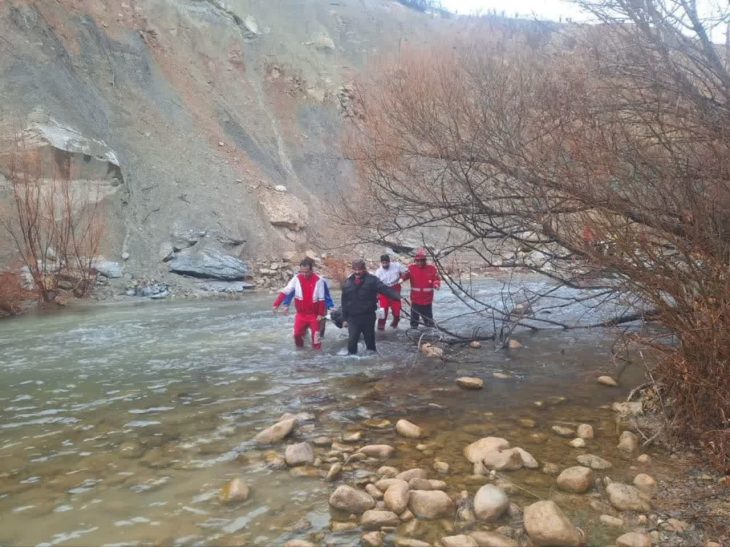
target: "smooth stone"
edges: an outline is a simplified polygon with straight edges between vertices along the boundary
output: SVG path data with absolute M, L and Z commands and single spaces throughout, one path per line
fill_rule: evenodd
M 332 464 L 327 473 L 325 477 L 325 481 L 331 482 L 337 479 L 341 473 L 343 469 L 343 465 L 338 462 Z
M 400 482 L 404 482 L 408 485 L 408 481 L 402 481 L 402 479 L 390 478 L 386 478 L 384 479 L 380 479 L 375 482 L 376 487 L 383 492 L 386 492 L 391 485 L 396 484 Z
M 407 470 L 397 474 L 395 478 L 403 480 L 407 482 L 413 478 L 427 478 L 427 473 L 425 469 L 419 468 L 413 468 L 408 470 Z
M 445 492 L 438 490 L 422 491 L 416 490 L 410 492 L 409 501 L 409 508 L 416 517 L 426 519 L 434 519 L 452 517 L 455 511 L 455 506 L 451 499 Z
M 575 430 L 571 428 L 563 426 L 557 425 L 551 427 L 552 431 L 558 435 L 564 437 L 575 437 Z
M 647 500 L 643 497 L 638 489 L 632 486 L 617 482 L 613 482 L 606 487 L 606 491 L 609 497 L 609 500 L 614 507 L 619 510 L 624 511 L 628 510 L 642 512 L 648 512 L 651 507 Z
M 312 464 L 314 461 L 314 454 L 312 446 L 309 443 L 303 442 L 287 446 L 285 452 L 285 460 L 287 464 L 292 467 L 302 465 Z
M 443 547 L 480 547 L 476 540 L 472 537 L 468 535 L 461 534 L 459 535 L 441 537 L 440 542 Z
M 142 457 L 146 449 L 140 444 L 136 442 L 130 441 L 125 441 L 118 446 L 117 453 L 122 457 L 132 459 L 136 459 Z
M 471 537 L 475 539 L 479 547 L 519 547 L 519 544 L 513 539 L 497 532 L 489 531 L 475 531 L 470 533 Z
M 509 349 L 519 349 L 523 347 L 523 344 L 522 344 L 518 341 L 514 339 L 509 339 L 508 346 Z
M 578 463 L 584 466 L 589 467 L 594 470 L 603 470 L 611 468 L 612 464 L 606 460 L 598 456 L 591 454 L 583 454 L 576 457 Z
M 407 508 L 404 512 L 399 515 L 399 519 L 400 518 L 402 522 L 408 522 L 414 519 L 415 519 L 415 515 L 409 510 Z
M 335 533 L 348 532 L 354 530 L 358 527 L 358 523 L 351 521 L 331 521 L 330 525 L 330 529 Z
M 647 496 L 652 497 L 656 494 L 657 490 L 657 483 L 655 479 L 649 475 L 644 473 L 640 473 L 634 478 L 633 482 L 634 486 Z
M 372 418 L 364 421 L 363 424 L 367 427 L 373 429 L 385 429 L 391 427 L 392 423 L 389 419 L 376 419 Z
M 569 492 L 581 494 L 590 490 L 594 482 L 594 476 L 593 471 L 589 468 L 581 466 L 573 466 L 562 471 L 556 480 L 558 487 L 562 490 Z
M 383 510 L 368 510 L 363 513 L 360 524 L 363 530 L 378 530 L 384 527 L 391 526 L 397 526 L 400 524 L 400 520 L 397 514 L 391 511 Z
M 487 468 L 497 470 L 515 470 L 523 468 L 523 461 L 520 451 L 514 448 L 504 450 L 488 452 L 484 457 L 482 462 Z
M 584 439 L 594 439 L 594 432 L 593 427 L 589 424 L 584 424 L 579 425 L 576 433 L 577 437 Z
M 365 491 L 373 497 L 374 499 L 379 500 L 383 498 L 383 492 L 379 490 L 376 486 L 370 483 L 365 486 Z
M 447 487 L 447 483 L 444 481 L 432 479 L 428 479 L 428 481 L 430 485 L 430 489 L 437 490 L 445 490 Z
M 390 466 L 380 466 L 376 472 L 377 475 L 383 478 L 392 478 L 396 476 L 399 472 L 397 468 Z
M 535 420 L 534 419 L 526 418 L 520 418 L 519 420 L 518 418 L 518 422 L 522 427 L 529 428 L 535 428 L 537 424 Z
M 329 498 L 329 504 L 333 507 L 350 513 L 359 514 L 371 509 L 375 506 L 375 500 L 366 492 L 351 487 L 346 485 L 340 485 Z
M 653 543 L 652 538 L 646 534 L 634 532 L 630 532 L 619 536 L 616 540 L 616 547 L 652 547 Z
M 284 544 L 284 547 L 316 547 L 316 544 L 313 543 L 305 540 L 297 539 L 293 539 Z
M 397 421 L 395 428 L 397 433 L 404 437 L 409 438 L 420 438 L 422 435 L 422 429 L 418 426 L 405 419 L 401 419 Z
M 580 532 L 569 520 L 554 501 L 539 501 L 526 507 L 524 511 L 524 525 L 530 539 L 536 546 L 578 547 L 582 542 L 582 537 Z
M 631 452 L 635 451 L 639 446 L 639 440 L 637 435 L 630 431 L 625 431 L 620 434 L 619 441 L 617 448 L 624 451 Z
M 385 444 L 379 444 L 375 445 L 367 445 L 361 448 L 358 452 L 366 455 L 367 456 L 383 459 L 390 457 L 395 451 L 395 448 L 389 445 Z
M 395 540 L 395 547 L 432 547 L 432 544 L 427 542 L 412 538 L 407 538 L 398 536 Z
M 482 379 L 474 377 L 460 377 L 456 379 L 456 384 L 460 387 L 467 390 L 481 390 L 484 386 L 484 382 Z
M 542 472 L 548 475 L 558 475 L 560 472 L 560 466 L 556 464 L 547 462 L 543 465 Z
M 647 454 L 642 454 L 637 457 L 637 460 L 639 463 L 646 464 L 651 462 L 651 457 Z
M 473 349 L 478 349 L 482 347 L 482 343 L 476 340 L 472 340 L 469 344 L 469 347 Z
M 530 469 L 535 469 L 539 468 L 539 464 L 535 458 L 531 454 L 525 450 L 519 447 L 513 448 L 519 453 L 523 463 L 523 467 Z
M 312 442 L 315 446 L 320 447 L 324 447 L 329 446 L 333 443 L 332 442 L 331 438 L 324 436 L 320 436 L 313 439 Z
M 297 422 L 297 418 L 287 418 L 289 419 L 284 419 L 258 433 L 254 438 L 255 442 L 260 445 L 273 444 L 282 440 L 290 434 L 294 428 Z
M 322 472 L 318 468 L 308 465 L 303 466 L 298 466 L 292 467 L 289 471 L 290 476 L 300 478 L 321 478 Z
M 418 478 L 413 478 L 408 481 L 408 484 L 411 490 L 433 490 L 431 483 L 428 479 Z
M 611 387 L 618 387 L 618 382 L 613 378 L 610 376 L 604 375 L 599 377 L 598 376 L 597 381 L 599 384 Z
M 446 474 L 448 473 L 450 469 L 450 465 L 446 462 L 440 461 L 435 461 L 433 464 L 433 468 L 437 473 L 442 474 Z
M 341 437 L 342 441 L 348 443 L 352 443 L 357 442 L 361 440 L 363 435 L 361 431 L 356 431 L 354 432 L 349 432 L 343 433 Z
M 503 490 L 491 484 L 488 484 L 481 487 L 477 492 L 474 498 L 474 514 L 479 520 L 488 521 L 493 521 L 498 519 L 508 510 L 510 505 L 508 497 Z
M 600 522 L 607 526 L 616 527 L 623 527 L 625 522 L 620 518 L 609 515 L 603 514 L 599 518 Z
M 400 514 L 407 510 L 410 490 L 409 484 L 405 481 L 397 479 L 391 479 L 392 481 L 384 493 L 384 502 L 387 509 L 395 513 Z
M 222 488 L 219 497 L 222 504 L 229 504 L 242 502 L 247 500 L 250 495 L 250 488 L 241 478 L 234 478 Z
M 510 444 L 506 439 L 497 437 L 486 437 L 469 444 L 464 450 L 464 455 L 471 463 L 475 463 L 483 461 L 486 454 L 495 451 L 500 451 L 509 448 Z
M 383 546 L 385 534 L 379 531 L 374 531 L 366 533 L 361 536 L 361 541 L 364 547 L 379 547 Z
M 282 455 L 275 451 L 271 450 L 264 453 L 264 460 L 268 466 L 274 469 L 282 469 L 286 466 L 286 462 Z
M 586 446 L 586 442 L 583 438 L 577 437 L 569 442 L 569 445 L 575 448 L 583 448 Z
M 512 375 L 504 373 L 498 372 L 493 372 L 493 377 L 497 379 L 506 380 L 512 379 Z

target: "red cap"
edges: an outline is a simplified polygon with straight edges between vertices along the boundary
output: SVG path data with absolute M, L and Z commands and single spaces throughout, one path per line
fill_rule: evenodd
M 414 259 L 415 258 L 416 260 L 421 259 L 425 259 L 427 258 L 427 254 L 425 249 L 421 248 L 417 249 Z

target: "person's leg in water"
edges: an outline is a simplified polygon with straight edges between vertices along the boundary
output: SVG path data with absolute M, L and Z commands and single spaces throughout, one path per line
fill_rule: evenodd
M 319 330 L 319 334 L 320 340 L 324 337 L 326 328 L 326 325 L 327 319 L 323 318 L 320 322 Z
M 390 306 L 393 316 L 392 322 L 391 322 L 390 326 L 395 329 L 397 328 L 400 319 L 401 311 L 401 301 L 396 299 L 394 300 L 390 300 Z
M 420 305 L 416 304 L 411 304 L 410 321 L 410 328 L 417 328 L 419 323 L 420 316 L 419 311 Z
M 362 324 L 362 329 L 363 335 L 367 350 L 375 352 L 376 351 L 375 338 L 375 318 L 374 314 L 370 314 L 361 318 Z
M 422 305 L 421 308 L 420 313 L 422 317 L 425 326 L 429 327 L 433 327 L 434 325 L 433 315 L 432 304 Z
M 377 296 L 379 301 L 379 306 L 383 311 L 383 317 L 378 319 L 378 327 L 377 325 L 378 330 L 384 330 L 386 323 L 388 314 L 389 300 L 387 296 L 381 294 Z
M 358 344 L 361 332 L 361 325 L 357 322 L 351 319 L 352 320 L 348 320 L 348 355 L 357 355 Z
M 322 322 L 317 320 L 316 316 L 309 319 L 309 327 L 311 331 L 312 341 L 312 348 L 318 350 L 322 348 L 320 333 Z
M 302 314 L 297 313 L 295 316 L 293 336 L 294 336 L 295 346 L 298 348 L 304 348 L 304 337 L 306 333 L 307 325 L 308 324 L 306 320 Z

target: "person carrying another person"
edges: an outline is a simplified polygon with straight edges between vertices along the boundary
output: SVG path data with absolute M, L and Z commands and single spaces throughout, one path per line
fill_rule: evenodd
M 375 325 L 378 294 L 383 294 L 394 300 L 401 300 L 400 294 L 393 289 L 387 286 L 377 277 L 367 272 L 364 260 L 358 259 L 352 262 L 352 274 L 345 280 L 342 291 L 342 310 L 343 326 L 348 327 L 348 354 L 352 355 L 356 354 L 361 333 L 365 341 L 366 348 L 371 351 L 376 351 L 375 338 Z
M 375 275 L 385 285 L 400 293 L 401 289 L 401 276 L 405 274 L 408 270 L 399 262 L 391 262 L 390 258 L 388 254 L 383 254 L 380 258 L 381 266 L 376 270 Z M 401 303 L 400 299 L 393 299 L 384 294 L 379 294 L 379 305 L 383 312 L 383 317 L 378 319 L 377 326 L 378 330 L 384 331 L 388 315 L 388 309 L 392 310 L 393 318 L 390 327 L 397 328 L 400 319 L 401 307 Z
M 300 348 L 304 346 L 304 337 L 308 328 L 311 330 L 312 342 L 312 349 L 321 349 L 320 330 L 322 321 L 326 313 L 326 285 L 323 279 L 313 272 L 314 262 L 311 258 L 305 258 L 300 263 L 299 271 L 280 292 L 273 306 L 275 314 L 287 296 L 293 294 L 296 312 L 294 326 L 294 339 L 296 347 Z
M 421 317 L 425 326 L 430 327 L 434 326 L 432 305 L 434 296 L 434 291 L 440 289 L 441 283 L 437 268 L 433 265 L 427 263 L 427 257 L 425 249 L 421 248 L 416 251 L 413 264 L 409 265 L 407 271 L 402 277 L 402 281 L 409 280 L 411 287 L 411 311 L 410 324 L 411 328 L 417 328 Z

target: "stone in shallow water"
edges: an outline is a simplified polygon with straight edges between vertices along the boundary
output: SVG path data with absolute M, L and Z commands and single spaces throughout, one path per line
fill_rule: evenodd
M 578 448 L 584 448 L 586 445 L 585 439 L 579 437 L 574 439 L 569 443 L 571 447 Z
M 639 490 L 632 486 L 620 483 L 614 482 L 607 486 L 606 491 L 609 497 L 609 500 L 616 509 L 623 511 L 632 510 L 630 511 L 647 512 L 651 508 L 649 502 L 644 498 Z
M 219 496 L 222 504 L 231 504 L 246 501 L 249 497 L 250 493 L 250 489 L 246 483 L 240 478 L 235 478 L 223 487 Z
M 593 427 L 589 424 L 580 424 L 577 429 L 577 437 L 584 439 L 590 439 L 594 438 L 594 432 Z
M 404 437 L 409 438 L 418 438 L 422 436 L 422 431 L 420 427 L 414 424 L 409 421 L 404 419 L 400 419 L 396 424 L 395 428 L 397 433 Z
M 480 547 L 476 540 L 472 537 L 467 535 L 459 534 L 461 535 L 447 536 L 440 538 L 440 544 L 444 547 Z
M 489 531 L 476 531 L 470 533 L 470 536 L 476 540 L 479 546 L 496 547 L 518 547 L 519 544 L 511 538 L 497 532 Z
M 387 488 L 384 495 L 384 499 L 385 507 L 391 511 L 400 514 L 406 510 L 408 505 L 410 488 L 408 483 L 406 481 L 398 479 L 392 479 Z
M 359 452 L 368 456 L 382 459 L 390 457 L 395 451 L 395 448 L 389 445 L 383 444 L 379 444 L 377 445 L 367 445 L 361 448 Z
M 460 377 L 456 379 L 457 385 L 463 389 L 472 390 L 481 390 L 484 386 L 484 381 L 479 378 L 473 377 Z
M 579 531 L 570 521 L 553 501 L 540 501 L 526 507 L 524 513 L 524 525 L 531 540 L 537 545 L 551 545 L 567 547 L 578 547 L 582 541 L 582 537 Z
M 329 504 L 333 507 L 350 513 L 359 514 L 371 509 L 375 506 L 375 500 L 368 494 L 362 490 L 358 490 L 346 485 L 340 485 L 329 498 Z
M 590 454 L 584 454 L 577 456 L 577 460 L 580 464 L 595 470 L 603 470 L 611 468 L 612 464 L 606 460 L 596 455 Z
M 557 425 L 551 427 L 553 432 L 560 436 L 565 437 L 573 437 L 575 434 L 575 430 L 569 427 Z
M 409 499 L 409 508 L 417 518 L 431 519 L 448 518 L 453 517 L 455 511 L 455 507 L 450 497 L 444 492 L 439 490 L 421 491 L 411 491 Z
M 286 418 L 258 433 L 253 440 L 259 445 L 272 444 L 281 441 L 290 434 L 297 422 L 296 418 Z
M 650 536 L 646 534 L 634 532 L 630 532 L 620 536 L 620 537 L 616 539 L 616 547 L 652 547 L 653 542 Z
M 285 458 L 287 465 L 294 467 L 299 465 L 312 464 L 314 461 L 314 453 L 310 444 L 305 442 L 298 443 L 287 446 L 285 452 Z
M 398 515 L 391 511 L 383 510 L 368 510 L 363 513 L 360 524 L 364 530 L 378 530 L 384 527 L 391 526 L 397 526 L 401 523 Z
M 603 375 L 603 376 L 598 376 L 597 381 L 599 384 L 611 387 L 616 387 L 619 385 L 617 381 L 613 378 L 611 376 Z
M 503 490 L 491 484 L 488 484 L 481 487 L 477 492 L 474 498 L 474 512 L 477 518 L 484 521 L 493 521 L 499 519 L 508 509 L 510 504 L 507 496 Z
M 624 451 L 631 452 L 635 451 L 639 445 L 639 440 L 637 435 L 629 431 L 625 431 L 620 434 L 619 441 L 617 448 Z
M 560 489 L 569 492 L 581 494 L 587 492 L 593 486 L 594 480 L 594 476 L 593 471 L 589 468 L 581 466 L 574 466 L 563 470 L 557 478 L 557 484 Z

